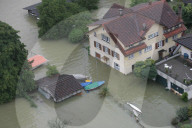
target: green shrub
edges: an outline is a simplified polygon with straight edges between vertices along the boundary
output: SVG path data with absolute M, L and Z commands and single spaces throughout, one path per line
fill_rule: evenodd
M 109 89 L 107 87 L 103 87 L 103 89 L 102 87 L 99 93 L 100 97 L 106 97 L 109 93 Z
M 188 93 L 184 92 L 186 93 L 183 93 L 181 99 L 186 102 L 188 101 Z
M 192 117 L 192 106 L 191 104 L 188 108 L 188 116 L 191 117 Z
M 71 42 L 76 43 L 80 41 L 84 38 L 84 32 L 80 29 L 76 29 L 76 28 L 72 30 L 69 34 L 68 38 Z
M 46 73 L 48 77 L 49 75 L 49 77 L 59 73 L 55 65 L 50 66 L 52 65 L 48 65 L 47 68 L 47 72 Z
M 188 120 L 189 116 L 188 115 L 188 110 L 189 112 L 188 107 L 183 107 L 179 109 L 179 111 L 178 109 L 176 113 L 177 115 L 177 116 L 181 122 Z
M 185 124 L 180 128 L 192 128 L 192 124 Z
M 176 117 L 172 119 L 171 124 L 175 126 L 176 125 L 179 123 L 179 119 L 180 118 Z

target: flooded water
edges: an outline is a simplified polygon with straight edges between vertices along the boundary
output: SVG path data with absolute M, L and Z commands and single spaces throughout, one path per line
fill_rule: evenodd
M 132 74 L 128 75 L 124 75 L 104 64 L 98 61 L 94 58 L 88 55 L 87 50 L 83 47 L 89 42 L 85 42 L 82 44 L 74 44 L 65 39 L 57 41 L 43 41 L 38 38 L 38 30 L 35 19 L 28 15 L 28 14 L 23 8 L 32 4 L 39 2 L 39 0 L 0 0 L 0 20 L 6 22 L 15 28 L 15 29 L 20 31 L 21 41 L 26 44 L 27 49 L 30 51 L 29 57 L 35 54 L 41 54 L 49 60 L 49 63 L 56 65 L 61 73 L 70 74 L 82 74 L 90 76 L 94 81 L 101 80 L 105 80 L 106 82 L 105 86 L 108 87 L 111 95 L 104 99 L 103 99 L 98 96 L 99 90 L 87 93 L 85 91 L 82 96 L 73 97 L 63 102 L 56 104 L 46 99 L 38 93 L 32 94 L 34 100 L 38 107 L 33 109 L 25 99 L 21 98 L 16 99 L 15 101 L 4 105 L 0 105 L 0 128 L 48 128 L 48 121 L 58 118 L 62 120 L 66 120 L 70 122 L 70 128 L 123 128 L 139 128 L 139 126 L 126 108 L 126 102 L 130 102 L 141 108 L 143 113 L 141 117 L 142 123 L 147 128 L 153 128 L 158 127 L 167 128 L 171 127 L 170 122 L 175 115 L 176 108 L 186 105 L 181 99 L 172 93 L 165 90 L 163 86 L 153 82 L 148 82 L 144 80 L 137 78 Z M 93 12 L 93 18 L 101 18 L 102 16 L 113 3 L 118 3 L 122 5 L 129 6 L 129 1 L 121 0 L 101 0 L 99 6 L 99 10 Z M 35 70 L 35 79 L 43 78 L 46 74 L 46 70 L 45 65 Z

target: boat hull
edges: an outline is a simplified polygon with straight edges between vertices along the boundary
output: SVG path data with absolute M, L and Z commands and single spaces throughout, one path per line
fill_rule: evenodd
M 106 82 L 104 81 L 97 81 L 99 82 L 95 82 L 84 87 L 85 90 L 88 91 L 93 90 L 101 86 Z

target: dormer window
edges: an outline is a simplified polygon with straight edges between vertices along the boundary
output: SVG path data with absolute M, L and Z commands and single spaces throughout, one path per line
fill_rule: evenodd
M 181 27 L 181 24 L 179 24 L 179 27 Z

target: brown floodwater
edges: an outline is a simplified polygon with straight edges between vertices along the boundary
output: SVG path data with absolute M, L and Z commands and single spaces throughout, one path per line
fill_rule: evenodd
M 94 81 L 101 80 L 105 80 L 106 82 L 105 86 L 108 87 L 111 95 L 103 99 L 98 96 L 99 90 L 96 90 L 88 93 L 84 92 L 82 96 L 78 96 L 68 99 L 63 102 L 55 104 L 53 102 L 46 99 L 37 92 L 32 95 L 34 100 L 38 107 L 34 108 L 30 107 L 29 102 L 22 98 L 19 98 L 12 102 L 0 106 L 0 128 L 48 128 L 48 121 L 58 118 L 64 120 L 69 121 L 69 127 L 74 128 L 137 128 L 141 127 L 137 124 L 125 105 L 128 102 L 132 102 L 142 110 L 141 123 L 147 128 L 153 128 L 158 127 L 167 128 L 171 127 L 170 122 L 175 115 L 175 111 L 180 107 L 186 105 L 179 97 L 170 92 L 165 90 L 164 87 L 154 82 L 150 82 L 137 78 L 132 74 L 128 75 L 124 75 L 104 64 L 98 61 L 94 58 L 88 55 L 87 51 L 84 47 L 89 42 L 85 42 L 81 44 L 74 44 L 65 39 L 57 41 L 43 41 L 38 38 L 38 30 L 35 18 L 28 15 L 27 11 L 23 10 L 22 8 L 38 2 L 40 0 L 0 0 L 0 20 L 10 24 L 15 29 L 20 31 L 21 40 L 29 51 L 29 56 L 36 54 L 40 54 L 47 58 L 50 64 L 55 64 L 61 73 L 72 74 L 82 74 L 90 76 Z M 99 10 L 92 12 L 94 18 L 101 18 L 102 16 L 113 3 L 118 3 L 128 7 L 130 2 L 123 0 L 100 0 Z M 46 70 L 45 65 L 35 70 L 35 79 L 43 78 L 46 74 Z

